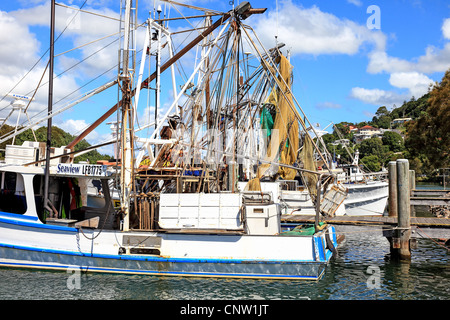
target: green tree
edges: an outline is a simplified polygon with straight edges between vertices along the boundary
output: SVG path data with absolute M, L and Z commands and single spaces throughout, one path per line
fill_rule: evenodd
M 323 140 L 325 144 L 325 145 L 329 145 L 328 144 L 333 142 L 338 139 L 334 134 L 330 134 L 328 133 L 321 136 L 321 137 Z
M 385 154 L 388 150 L 387 146 L 383 146 L 383 144 L 382 140 L 376 137 L 373 137 L 369 139 L 366 139 L 360 143 L 359 148 L 361 158 L 365 156 L 373 155 L 377 155 L 379 159 L 383 159 Z
M 364 156 L 361 160 L 361 164 L 362 162 L 369 170 L 373 172 L 380 171 L 382 166 L 382 165 L 378 156 L 374 155 L 366 155 L 368 156 Z
M 450 167 L 450 68 L 445 74 L 441 82 L 436 83 L 428 95 L 428 106 L 424 112 L 420 111 L 420 117 L 408 127 L 406 143 L 407 148 L 413 158 L 422 159 L 422 163 L 427 160 L 434 169 L 446 167 Z
M 375 127 L 387 129 L 390 127 L 391 119 L 390 113 L 385 106 L 382 106 L 378 108 L 376 113 L 372 120 L 371 125 Z
M 351 125 L 351 123 L 345 122 L 340 122 L 342 123 L 335 124 L 333 134 L 334 136 L 339 137 L 339 133 L 343 138 L 348 139 L 350 138 L 350 130 L 349 125 Z M 336 138 L 338 139 L 340 138 Z
M 382 106 L 378 108 L 376 112 L 376 117 L 387 116 L 389 116 L 390 113 L 389 112 L 386 107 L 387 106 Z
M 368 122 L 364 121 L 357 124 L 358 129 L 359 128 L 360 128 L 369 124 Z
M 51 147 L 59 147 L 68 145 L 75 137 L 56 126 L 52 126 L 51 135 Z M 110 159 L 110 155 L 102 155 L 96 149 L 79 156 L 74 159 L 75 163 L 88 160 L 91 163 L 95 163 L 99 160 L 106 160 Z M 30 128 L 22 133 L 16 136 L 15 141 L 15 145 L 22 145 L 24 141 L 35 141 L 33 133 Z M 34 133 L 38 142 L 46 142 L 47 138 L 47 127 L 39 127 Z M 74 147 L 74 151 L 79 151 L 91 146 L 87 141 L 83 139 Z M 14 130 L 14 128 L 5 124 L 5 125 L 0 128 L 0 137 Z M 0 149 L 5 149 L 7 144 L 11 144 L 13 139 L 10 139 L 0 145 Z M 2 158 L 5 156 L 2 153 Z
M 404 150 L 404 143 L 403 139 L 401 135 L 395 132 L 391 131 L 387 131 L 383 133 L 382 141 L 383 145 L 384 145 L 388 146 L 389 150 L 393 152 L 400 152 Z

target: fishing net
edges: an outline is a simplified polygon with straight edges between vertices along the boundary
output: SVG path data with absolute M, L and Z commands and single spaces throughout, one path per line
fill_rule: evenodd
M 299 128 L 297 119 L 293 109 L 293 102 L 291 88 L 291 73 L 292 67 L 286 57 L 281 55 L 278 59 L 279 69 L 279 79 L 275 79 L 277 83 L 265 103 L 276 105 L 276 111 L 275 118 L 273 121 L 273 126 L 270 130 L 270 140 L 267 149 L 267 153 L 264 160 L 270 162 L 278 162 L 283 164 L 292 165 L 297 158 L 297 153 L 299 145 Z M 284 180 L 294 180 L 297 170 L 280 166 L 273 172 L 275 169 L 273 165 L 269 163 L 264 163 L 258 167 L 256 178 L 249 181 L 245 190 L 260 191 L 260 179 L 264 176 L 272 173 L 278 173 Z M 272 121 L 268 114 L 268 110 L 263 108 L 261 116 L 262 127 L 270 128 Z

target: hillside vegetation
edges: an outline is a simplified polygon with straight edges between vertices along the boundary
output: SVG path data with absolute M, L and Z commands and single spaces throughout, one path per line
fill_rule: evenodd
M 382 166 L 387 167 L 388 162 L 401 158 L 407 158 L 410 163 L 410 169 L 415 170 L 417 174 L 431 177 L 437 174 L 437 168 L 450 168 L 450 68 L 439 83 L 435 83 L 426 94 L 417 99 L 413 97 L 410 101 L 406 101 L 399 107 L 395 107 L 390 111 L 384 106 L 379 107 L 375 115 L 371 121 L 356 124 L 346 122 L 342 122 L 336 125 L 341 135 L 335 130 L 332 134 L 325 134 L 323 138 L 330 152 L 341 156 L 341 163 L 349 162 L 349 157 L 343 147 L 330 145 L 334 141 L 342 138 L 346 138 L 352 141 L 353 135 L 349 128 L 350 125 L 360 127 L 368 125 L 378 128 L 391 129 L 396 130 L 384 132 L 382 139 L 374 137 L 363 141 L 359 144 L 351 143 L 348 149 L 352 152 L 359 149 L 361 162 L 372 171 L 380 170 Z M 399 118 L 409 118 L 413 119 L 400 126 L 392 127 L 392 121 Z
M 51 147 L 59 147 L 68 145 L 76 137 L 55 126 L 52 126 L 52 134 Z M 81 161 L 89 161 L 89 163 L 95 163 L 99 160 L 109 160 L 111 156 L 99 153 L 96 149 L 76 157 L 74 160 L 75 164 Z M 24 141 L 36 141 L 31 128 L 16 136 L 14 144 L 17 145 L 22 145 Z M 47 127 L 41 127 L 34 131 L 37 141 L 42 142 L 46 142 L 47 136 Z M 83 139 L 75 146 L 74 151 L 79 151 L 91 146 L 87 141 Z M 4 136 L 8 132 L 14 131 L 14 127 L 4 124 L 0 129 L 0 136 Z M 4 159 L 4 151 L 7 145 L 12 143 L 12 139 L 0 144 L 1 153 L 0 151 L 0 159 Z

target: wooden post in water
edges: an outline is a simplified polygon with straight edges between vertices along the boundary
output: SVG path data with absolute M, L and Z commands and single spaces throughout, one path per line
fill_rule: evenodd
M 397 190 L 398 212 L 398 224 L 397 229 L 391 244 L 394 250 L 391 250 L 392 254 L 401 260 L 411 260 L 410 243 L 411 230 L 410 227 L 410 195 L 409 172 L 409 163 L 407 159 L 398 159 L 396 163 L 397 168 Z
M 413 191 L 416 187 L 415 178 L 415 170 L 409 170 L 409 180 L 410 190 L 412 194 L 412 189 Z
M 414 196 L 413 195 L 413 191 L 416 187 L 415 174 L 415 170 L 409 170 L 409 185 L 410 197 Z M 415 208 L 412 204 L 410 207 L 410 215 L 411 217 L 415 217 L 416 215 Z
M 397 201 L 397 177 L 396 162 L 394 161 L 390 161 L 388 165 L 389 190 L 389 195 L 388 199 L 389 211 L 388 216 L 393 217 L 397 216 L 397 206 L 398 208 Z

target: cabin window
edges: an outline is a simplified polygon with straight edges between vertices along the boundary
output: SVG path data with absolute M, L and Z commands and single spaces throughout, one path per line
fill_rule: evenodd
M 18 174 L 14 172 L 3 172 L 1 175 L 0 202 L 0 211 L 11 213 L 21 214 L 25 213 L 27 209 L 25 193 L 24 182 L 22 175 Z

